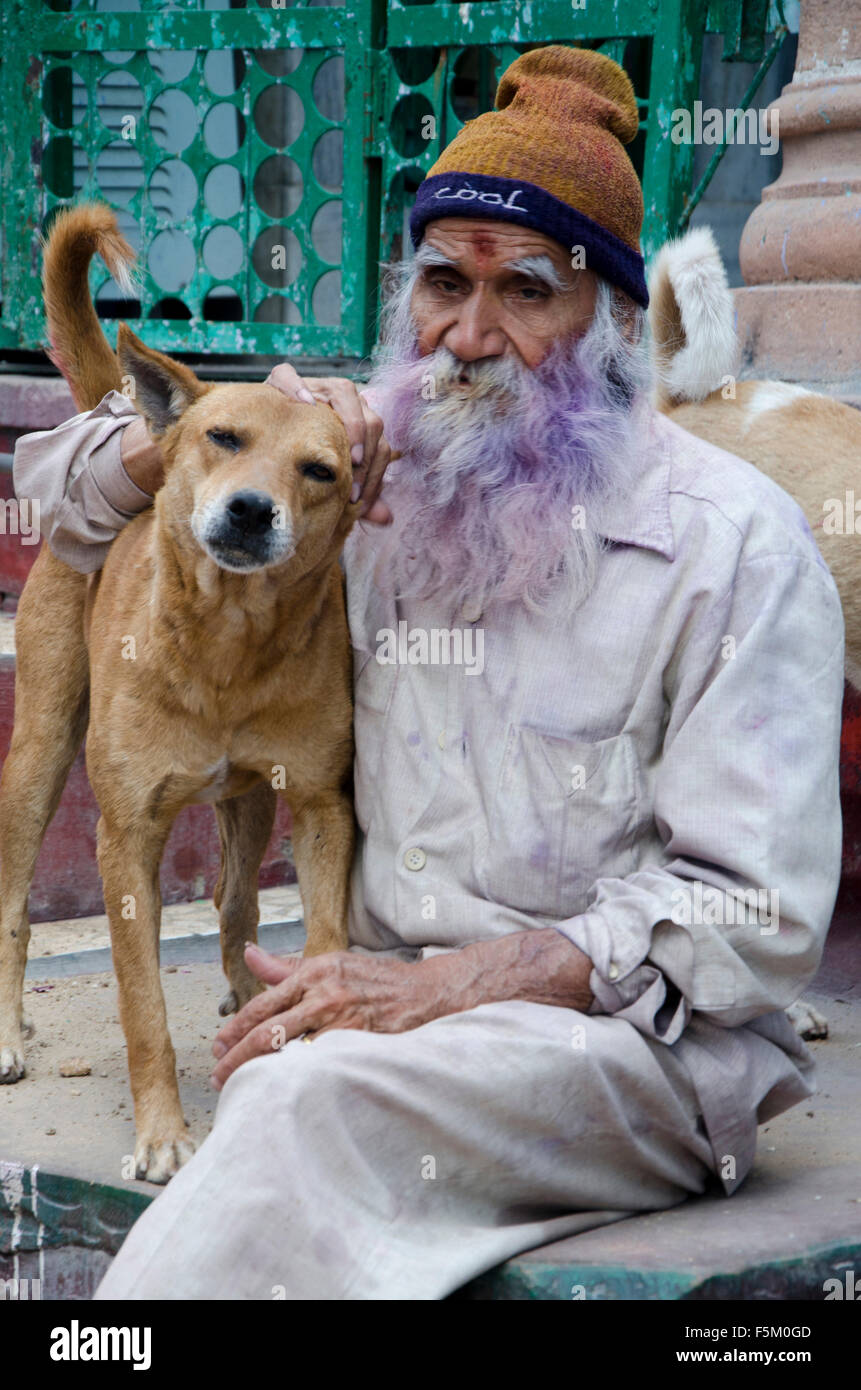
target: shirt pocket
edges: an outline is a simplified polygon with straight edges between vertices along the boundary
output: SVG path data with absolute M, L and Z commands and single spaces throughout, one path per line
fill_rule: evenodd
M 378 662 L 374 653 L 353 647 L 353 662 L 355 759 L 354 768 L 354 800 L 357 821 L 364 833 L 368 834 L 379 800 L 379 770 L 383 752 L 385 731 L 399 668 L 397 664 Z
M 523 725 L 509 724 L 477 873 L 484 895 L 492 901 L 529 913 L 563 919 L 583 912 L 598 877 L 623 877 L 636 868 L 635 843 L 639 812 L 639 781 L 632 737 L 626 733 L 596 741 L 569 738 Z

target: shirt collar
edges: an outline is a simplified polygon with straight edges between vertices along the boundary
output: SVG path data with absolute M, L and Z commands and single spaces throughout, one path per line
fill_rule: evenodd
M 671 468 L 669 442 L 662 427 L 663 420 L 650 405 L 644 408 L 643 430 L 644 445 L 640 463 L 628 487 L 610 503 L 600 533 L 608 540 L 655 550 L 671 561 L 675 558 L 674 537 L 670 515 L 669 496 Z

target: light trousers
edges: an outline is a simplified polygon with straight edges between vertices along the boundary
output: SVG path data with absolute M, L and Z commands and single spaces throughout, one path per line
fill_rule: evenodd
M 95 1295 L 99 1299 L 437 1300 L 516 1253 L 643 1211 L 672 1207 L 704 1189 L 715 1166 L 688 1073 L 670 1049 L 646 1038 L 625 1020 L 521 1001 L 487 1004 L 395 1035 L 337 1029 L 244 1064 L 228 1081 L 219 1099 L 213 1129 L 199 1150 L 137 1221 Z

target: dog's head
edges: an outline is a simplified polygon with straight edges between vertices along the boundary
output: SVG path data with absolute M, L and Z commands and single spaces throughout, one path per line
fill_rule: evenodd
M 342 423 L 330 406 L 294 403 L 275 387 L 255 384 L 214 385 L 201 382 L 189 368 L 144 345 L 124 323 L 119 324 L 117 354 L 123 372 L 133 385 L 132 399 L 164 453 L 166 481 L 158 499 L 175 539 L 184 546 L 195 542 L 221 569 L 242 573 L 296 561 L 292 568 L 297 578 L 339 548 L 361 510 L 361 500 L 351 505 L 352 469 L 349 442 Z

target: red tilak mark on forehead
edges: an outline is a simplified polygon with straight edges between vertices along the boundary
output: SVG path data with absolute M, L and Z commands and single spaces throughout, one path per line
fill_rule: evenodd
M 475 233 L 471 238 L 471 244 L 475 254 L 478 259 L 484 259 L 489 257 L 495 252 L 496 246 L 496 242 L 492 235 L 484 233 Z

